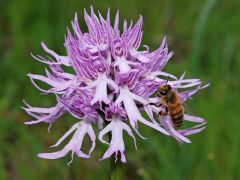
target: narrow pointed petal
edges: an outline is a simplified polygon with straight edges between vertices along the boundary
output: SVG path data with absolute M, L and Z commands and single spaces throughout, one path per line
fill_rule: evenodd
M 79 125 L 78 123 L 74 124 L 61 138 L 56 142 L 57 143 L 49 147 L 55 147 L 61 144 L 74 130 L 76 130 Z
M 194 122 L 201 123 L 205 121 L 203 118 L 189 115 L 188 114 L 184 114 L 184 119 L 188 121 Z
M 89 152 L 89 156 L 91 154 L 95 147 L 96 143 L 95 144 L 96 139 L 96 136 L 92 127 L 93 126 L 90 126 L 87 131 L 88 134 L 92 142 L 92 146 Z
M 104 129 L 100 131 L 98 138 L 102 143 L 109 144 L 109 143 L 104 140 L 103 141 L 103 136 L 112 130 L 112 124 L 111 123 L 107 125 Z
M 67 149 L 63 149 L 63 150 L 55 152 L 49 153 L 39 153 L 37 156 L 41 158 L 48 159 L 56 159 L 66 156 L 66 155 L 69 151 Z

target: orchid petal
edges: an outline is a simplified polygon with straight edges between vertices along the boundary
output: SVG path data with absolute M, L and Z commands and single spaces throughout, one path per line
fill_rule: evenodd
M 37 156 L 41 158 L 48 159 L 56 159 L 66 156 L 66 155 L 68 152 L 68 150 L 66 149 L 62 149 L 61 151 L 50 153 L 39 153 Z
M 109 132 L 110 132 L 112 128 L 112 124 L 110 122 L 104 129 L 100 131 L 98 139 L 103 143 L 110 145 L 109 144 L 109 143 L 104 140 L 103 141 L 103 136 Z
M 134 141 L 135 149 L 137 149 L 137 146 L 135 137 L 132 132 L 132 131 L 129 126 L 124 123 L 123 122 L 122 126 L 125 131 L 127 131 L 128 135 L 132 137 Z
M 96 136 L 92 127 L 93 126 L 90 126 L 87 131 L 87 133 L 88 133 L 90 138 L 92 142 L 92 146 L 89 152 L 89 156 L 91 154 L 95 147 L 96 143 L 95 144 L 96 138 Z
M 114 89 L 114 93 L 116 93 L 118 90 L 119 89 L 117 84 L 112 80 L 111 79 L 107 79 L 107 84 L 113 88 Z
M 189 115 L 188 114 L 184 114 L 184 120 L 185 120 L 193 122 L 201 123 L 205 121 L 203 118 Z
M 61 137 L 61 138 L 57 141 L 58 142 L 53 145 L 49 147 L 55 147 L 61 144 L 72 132 L 78 128 L 79 124 L 77 123 L 75 124 Z
M 61 56 L 57 54 L 53 51 L 49 49 L 48 48 L 43 41 L 41 44 L 43 49 L 48 53 L 54 57 L 57 61 L 59 61 L 66 66 L 70 66 L 71 65 L 70 62 L 69 57 L 65 56 Z

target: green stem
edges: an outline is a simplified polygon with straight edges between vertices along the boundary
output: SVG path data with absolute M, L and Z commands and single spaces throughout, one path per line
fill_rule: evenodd
M 115 161 L 115 157 L 113 157 L 115 156 L 111 157 L 110 162 L 110 179 L 113 180 L 122 180 L 123 178 L 123 165 L 121 161 L 119 159 L 116 163 Z

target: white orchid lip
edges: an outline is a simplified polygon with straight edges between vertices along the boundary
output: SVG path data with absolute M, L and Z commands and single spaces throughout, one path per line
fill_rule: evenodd
M 108 159 L 115 154 L 115 161 L 120 157 L 121 162 L 127 162 L 125 154 L 125 145 L 122 132 L 126 131 L 133 141 L 136 148 L 136 143 L 135 134 L 146 140 L 139 132 L 138 125 L 140 123 L 155 130 L 159 133 L 172 137 L 182 143 L 191 143 L 187 136 L 201 132 L 206 127 L 206 121 L 202 118 L 193 116 L 188 114 L 184 114 L 184 122 L 196 124 L 186 129 L 183 128 L 175 129 L 168 114 L 163 117 L 159 116 L 159 111 L 164 109 L 164 107 L 155 107 L 152 103 L 160 105 L 162 100 L 154 95 L 161 84 L 168 84 L 172 86 L 183 102 L 190 98 L 194 94 L 209 85 L 202 85 L 201 79 L 184 79 L 185 73 L 179 78 L 172 74 L 162 71 L 174 53 L 169 51 L 165 36 L 158 48 L 152 52 L 148 46 L 143 45 L 144 50 L 140 51 L 141 42 L 143 33 L 142 31 L 143 19 L 141 15 L 137 22 L 128 24 L 125 19 L 123 25 L 123 30 L 119 30 L 119 12 L 116 13 L 114 25 L 111 25 L 110 19 L 110 9 L 105 19 L 99 11 L 97 16 L 94 11 L 92 6 L 89 15 L 84 8 L 84 18 L 89 32 L 82 32 L 79 26 L 77 13 L 71 23 L 73 33 L 67 28 L 64 45 L 66 49 L 66 55 L 60 55 L 48 48 L 44 42 L 41 43 L 42 49 L 49 54 L 49 58 L 45 58 L 39 55 L 32 55 L 32 57 L 48 66 L 45 70 L 46 75 L 41 75 L 29 73 L 28 76 L 35 87 L 44 94 L 54 94 L 56 97 L 56 105 L 53 107 L 34 107 L 28 104 L 24 101 L 26 107 L 21 107 L 34 119 L 26 122 L 24 124 L 32 125 L 40 123 L 48 123 L 50 128 L 63 114 L 68 113 L 78 120 L 57 142 L 53 147 L 60 145 L 67 137 L 73 134 L 69 141 L 63 149 L 55 152 L 38 154 L 38 157 L 48 159 L 56 159 L 64 156 L 71 152 L 71 160 L 68 165 L 73 161 L 74 154 L 82 158 L 89 158 L 96 145 L 96 137 L 93 127 L 97 126 L 99 133 L 98 137 L 99 141 L 109 146 L 107 150 L 100 160 Z M 88 153 L 84 153 L 81 149 L 86 135 L 90 137 L 92 145 Z M 105 141 L 103 137 L 108 133 L 111 133 L 111 138 L 109 142 Z M 45 89 L 40 86 L 39 81 L 47 84 L 49 88 Z M 74 69 L 72 73 L 66 72 L 70 68 Z M 148 117 L 143 116 L 143 113 L 147 113 Z
M 86 120 L 82 120 L 82 121 L 75 124 L 58 140 L 56 144 L 55 144 L 50 147 L 56 147 L 62 143 L 75 129 L 76 131 L 71 139 L 65 147 L 61 150 L 57 152 L 47 153 L 42 153 L 38 154 L 38 158 L 39 157 L 47 159 L 56 159 L 65 156 L 68 152 L 72 151 L 71 160 L 68 164 L 69 165 L 73 160 L 73 156 L 75 152 L 78 157 L 87 158 L 89 158 L 91 153 L 95 147 L 95 143 L 96 137 L 93 129 L 90 123 Z M 82 145 L 83 139 L 86 134 L 88 134 L 92 142 L 92 146 L 90 150 L 88 155 L 84 153 L 80 150 Z
M 108 149 L 100 160 L 103 160 L 110 157 L 114 152 L 115 154 L 115 161 L 117 161 L 117 157 L 118 153 L 120 153 L 122 162 L 125 163 L 127 162 L 124 154 L 125 148 L 123 137 L 123 130 L 125 130 L 128 134 L 130 136 L 133 138 L 135 147 L 137 150 L 136 141 L 136 140 L 129 126 L 122 121 L 119 117 L 115 117 L 115 118 L 111 120 L 111 121 L 104 129 L 100 131 L 99 135 L 99 139 L 101 142 L 106 144 L 110 146 L 109 147 Z M 111 131 L 111 138 L 110 143 L 103 140 L 103 136 L 109 132 Z
M 86 87 L 80 88 L 83 89 L 90 89 L 95 87 L 96 88 L 94 97 L 91 102 L 92 105 L 96 103 L 97 102 L 104 102 L 105 104 L 109 104 L 110 102 L 110 100 L 107 93 L 107 86 L 111 86 L 114 90 L 115 94 L 118 90 L 118 87 L 116 83 L 112 80 L 107 78 L 106 74 L 104 73 L 102 74 L 100 73 L 97 80 L 92 82 Z
M 137 101 L 143 104 L 143 105 L 147 105 L 148 103 L 148 101 L 141 97 L 129 91 L 127 87 L 123 87 L 125 88 L 120 88 L 120 94 L 117 100 L 116 101 L 117 104 L 123 103 L 127 113 L 130 123 L 134 129 L 138 134 L 137 127 L 137 122 L 139 121 L 146 125 L 155 129 L 158 131 L 162 132 L 164 134 L 169 135 L 169 133 L 164 129 L 163 128 L 152 123 L 143 118 L 136 105 L 134 101 Z

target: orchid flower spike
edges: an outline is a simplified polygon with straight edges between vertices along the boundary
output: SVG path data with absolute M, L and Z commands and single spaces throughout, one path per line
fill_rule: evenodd
M 122 31 L 120 30 L 119 23 L 119 13 L 117 12 L 114 23 L 110 23 L 110 11 L 105 19 L 100 13 L 96 14 L 91 6 L 91 12 L 84 11 L 84 17 L 88 30 L 87 32 L 83 32 L 79 26 L 77 13 L 72 22 L 72 31 L 67 29 L 64 45 L 67 53 L 64 55 L 60 55 L 53 51 L 43 41 L 41 44 L 44 51 L 49 54 L 49 58 L 45 58 L 39 55 L 31 55 L 37 60 L 43 63 L 48 67 L 45 71 L 47 75 L 28 74 L 28 76 L 35 87 L 45 94 L 54 94 L 56 97 L 56 105 L 52 107 L 34 107 L 28 104 L 24 101 L 25 105 L 23 108 L 33 119 L 25 123 L 31 125 L 41 123 L 47 123 L 51 126 L 65 113 L 71 114 L 78 121 L 51 147 L 56 147 L 72 134 L 70 141 L 66 144 L 62 150 L 48 153 L 39 153 L 37 157 L 48 159 L 55 159 L 63 157 L 71 152 L 71 163 L 75 153 L 78 157 L 85 158 L 90 158 L 95 146 L 97 137 L 100 142 L 107 144 L 108 148 L 100 160 L 104 160 L 114 155 L 117 162 L 119 157 L 123 163 L 127 162 L 125 154 L 125 145 L 122 132 L 126 131 L 133 140 L 134 145 L 137 150 L 135 135 L 145 139 L 138 129 L 138 124 L 144 124 L 146 127 L 154 129 L 158 134 L 163 134 L 173 138 L 182 143 L 191 143 L 187 136 L 200 132 L 205 128 L 206 121 L 202 118 L 193 116 L 188 114 L 184 114 L 184 122 L 192 122 L 198 124 L 186 129 L 182 128 L 176 128 L 173 124 L 169 115 L 161 116 L 157 115 L 164 107 L 157 107 L 152 104 L 161 104 L 161 99 L 154 94 L 160 86 L 167 83 L 174 89 L 183 103 L 194 94 L 209 85 L 202 86 L 202 82 L 198 79 L 184 79 L 184 75 L 179 78 L 162 70 L 170 59 L 173 54 L 168 48 L 166 38 L 164 37 L 158 48 L 152 52 L 148 46 L 144 46 L 146 50 L 139 50 L 141 43 L 143 33 L 142 29 L 143 23 L 143 18 L 141 15 L 135 24 L 124 22 Z M 81 150 L 86 134 L 90 137 L 92 145 L 88 153 Z M 42 88 L 38 83 L 40 81 L 46 83 L 50 89 Z M 104 136 L 108 133 L 112 134 L 109 142 L 105 141 Z M 67 72 L 66 67 L 73 69 L 72 73 Z M 145 111 L 148 117 L 142 115 Z M 99 128 L 92 128 L 96 126 Z

